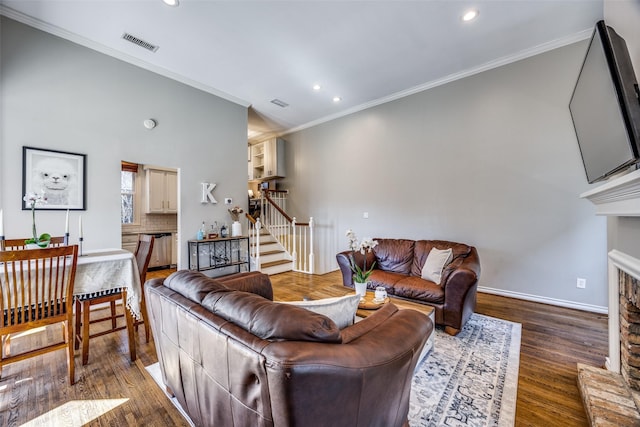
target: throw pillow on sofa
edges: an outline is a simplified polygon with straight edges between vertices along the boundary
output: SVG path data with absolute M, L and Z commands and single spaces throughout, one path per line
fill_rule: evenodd
M 432 248 L 428 255 L 422 270 L 422 278 L 433 282 L 439 285 L 440 284 L 443 270 L 451 261 L 453 257 L 453 252 L 451 248 L 445 250 L 441 250 L 436 248 Z
M 353 324 L 357 308 L 360 301 L 360 295 L 354 294 L 350 294 L 345 296 L 328 298 L 317 300 L 286 302 L 282 303 L 298 306 L 330 318 L 336 324 L 339 329 L 342 329 Z

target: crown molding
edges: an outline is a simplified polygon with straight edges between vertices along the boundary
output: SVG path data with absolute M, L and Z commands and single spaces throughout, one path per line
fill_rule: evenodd
M 342 111 L 281 132 L 281 134 L 287 134 L 299 131 L 349 115 L 361 111 L 415 94 L 442 85 L 512 63 L 558 48 L 578 42 L 589 38 L 592 35 L 593 29 L 587 29 L 563 38 L 558 39 L 535 46 L 521 51 L 460 72 L 451 74 L 442 78 L 431 81 L 369 102 L 358 105 Z

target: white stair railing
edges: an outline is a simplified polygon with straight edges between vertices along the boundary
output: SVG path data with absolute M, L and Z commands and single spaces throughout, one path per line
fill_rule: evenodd
M 293 270 L 306 273 L 313 274 L 314 266 L 313 235 L 313 218 L 311 217 L 308 223 L 297 222 L 297 220 L 288 216 L 285 212 L 288 193 L 288 191 L 282 191 L 266 190 L 262 192 L 261 201 L 261 223 L 292 257 L 293 264 L 292 266 Z

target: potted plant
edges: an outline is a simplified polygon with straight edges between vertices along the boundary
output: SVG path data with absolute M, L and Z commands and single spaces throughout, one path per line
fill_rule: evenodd
M 23 199 L 31 209 L 32 215 L 32 238 L 25 240 L 25 246 L 28 248 L 46 248 L 49 246 L 51 238 L 50 234 L 44 233 L 38 236 L 36 228 L 35 211 L 36 206 L 39 206 L 47 203 L 47 199 L 44 195 L 44 189 L 39 193 L 26 193 Z
M 361 295 L 362 299 L 365 296 L 367 287 L 368 279 L 375 265 L 375 260 L 369 269 L 367 267 L 366 253 L 370 252 L 378 243 L 378 242 L 369 237 L 365 238 L 359 244 L 355 234 L 350 228 L 346 233 L 349 244 L 349 248 L 352 252 L 349 258 L 350 266 L 353 273 L 354 284 L 357 294 Z M 365 256 L 364 259 L 363 267 L 360 267 L 355 260 L 355 252 L 358 251 Z

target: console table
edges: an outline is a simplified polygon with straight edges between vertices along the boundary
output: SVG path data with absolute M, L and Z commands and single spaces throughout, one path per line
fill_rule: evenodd
M 249 238 L 244 236 L 234 237 L 212 239 L 192 240 L 188 240 L 189 265 L 189 269 L 194 270 L 202 271 L 233 267 L 235 272 L 250 271 L 249 244 Z

